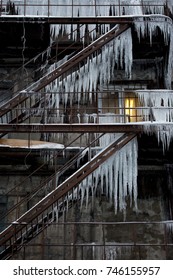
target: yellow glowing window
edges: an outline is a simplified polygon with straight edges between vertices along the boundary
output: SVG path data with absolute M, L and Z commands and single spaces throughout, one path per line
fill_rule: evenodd
M 125 98 L 125 114 L 129 116 L 130 116 L 130 120 L 134 117 L 136 116 L 135 102 L 135 98 Z

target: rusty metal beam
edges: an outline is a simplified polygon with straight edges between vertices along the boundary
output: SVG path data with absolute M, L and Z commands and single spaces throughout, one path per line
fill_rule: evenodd
M 0 133 L 34 133 L 126 133 L 124 132 L 131 133 L 129 132 L 138 133 L 143 132 L 144 128 L 146 124 L 150 126 L 151 130 L 157 126 L 161 125 L 164 126 L 164 124 L 162 123 L 148 122 L 139 123 L 135 122 L 137 123 L 127 123 L 121 124 L 123 123 L 105 124 L 80 124 L 75 124 L 77 123 L 71 124 L 33 124 L 35 123 L 29 124 L 0 124 Z M 173 126 L 173 123 L 166 123 L 166 127 L 164 129 L 166 130 L 168 126 Z
M 94 53 L 116 37 L 118 36 L 129 28 L 131 26 L 128 24 L 124 24 L 120 25 L 117 25 L 114 27 L 109 31 L 97 39 L 88 46 L 79 52 L 61 65 L 51 72 L 44 76 L 36 82 L 34 83 L 26 89 L 26 91 L 31 90 L 37 92 L 44 88 L 45 87 L 53 81 L 76 66 L 81 62 L 86 60 L 85 59 L 90 55 Z
M 27 99 L 32 93 L 33 92 L 38 92 L 49 84 L 56 79 L 66 73 L 81 62 L 85 60 L 87 57 L 95 52 L 100 49 L 114 38 L 118 36 L 130 27 L 131 26 L 127 24 L 123 24 L 121 25 L 117 25 L 114 27 L 109 31 L 93 42 L 88 46 L 72 57 L 54 70 L 49 73 L 45 75 L 37 81 L 26 88 L 25 87 L 25 91 L 21 92 L 20 92 L 0 107 L 0 117 L 1 117 L 7 113 Z
M 23 230 L 27 230 L 25 233 L 27 237 L 27 232 L 32 230 L 32 226 L 28 230 L 28 225 L 32 225 L 36 218 L 38 220 L 38 223 L 41 228 L 41 232 L 46 226 L 41 219 L 39 222 L 40 215 L 42 215 L 42 219 L 46 212 L 49 207 L 54 205 L 61 198 L 62 198 L 71 190 L 95 170 L 104 162 L 117 151 L 120 149 L 136 136 L 133 132 L 132 134 L 125 134 L 105 148 L 102 152 L 99 153 L 67 179 L 41 200 L 34 206 L 24 214 L 15 222 L 15 227 L 13 223 L 3 231 L 0 235 L 0 246 L 5 246 L 5 250 L 0 253 L 0 258 L 2 259 L 6 258 L 10 253 L 12 255 L 14 251 L 17 251 L 22 248 L 23 242 L 21 244 L 21 239 L 23 240 Z M 33 232 L 32 238 L 35 237 Z M 37 235 L 39 233 L 34 233 Z M 48 213 L 45 214 L 48 215 Z
M 128 133 L 132 132 L 135 133 L 139 133 L 143 131 L 146 124 L 150 126 L 151 129 L 156 127 L 156 126 L 160 125 L 164 126 L 164 124 L 162 123 L 148 122 L 139 123 L 135 122 L 137 123 L 130 123 L 98 124 L 92 124 L 94 123 L 89 124 L 83 123 L 85 124 L 75 124 L 77 123 L 69 124 L 42 124 L 38 123 L 26 124 L 0 124 L 0 133 L 12 133 L 10 132 L 17 133 L 69 133 L 119 133 L 123 133 L 127 132 Z M 168 126 L 173 126 L 173 123 L 169 122 L 171 123 L 166 123 L 166 127 L 164 129 L 166 130 Z
M 29 23 L 37 23 L 41 24 L 45 23 L 52 24 L 120 24 L 131 23 L 135 20 L 142 17 L 145 19 L 149 16 L 151 17 L 151 15 L 139 15 L 141 16 L 136 15 L 128 16 L 130 15 L 118 16 L 108 16 L 102 17 L 104 16 L 86 17 L 60 17 L 36 16 L 30 17 L 32 16 L 27 16 L 11 15 L 5 16 L 1 15 L 0 18 L 0 23 Z M 152 15 L 153 19 L 156 16 L 161 18 L 165 17 L 165 21 L 169 18 L 165 15 Z
M 111 23 L 117 24 L 126 23 L 130 23 L 133 21 L 133 17 L 125 16 L 119 16 L 99 17 L 58 17 L 39 17 L 35 16 L 31 17 L 27 16 L 19 16 L 9 15 L 8 17 L 6 16 L 0 16 L 0 23 L 36 23 L 61 24 L 113 24 Z
M 120 123 L 110 124 L 57 124 L 6 124 L 0 124 L 0 133 L 11 133 L 9 132 L 18 133 L 50 133 L 100 133 L 129 132 L 133 132 L 135 133 L 143 131 L 143 127 L 145 126 L 146 122 L 142 123 L 144 124 L 133 123 L 133 124 L 129 123 L 125 124 Z M 154 125 L 154 123 L 150 123 L 150 125 Z M 169 125 L 173 125 L 172 123 L 168 124 Z

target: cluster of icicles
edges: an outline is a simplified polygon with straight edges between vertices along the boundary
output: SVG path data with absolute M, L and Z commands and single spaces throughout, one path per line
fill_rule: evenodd
M 130 258 L 132 257 L 132 253 L 134 248 L 131 244 L 129 244 L 130 246 L 123 244 L 123 247 L 121 243 L 110 242 L 106 242 L 105 245 L 105 259 L 108 260 L 119 260 L 124 259 L 124 256 L 129 256 Z
M 102 48 L 102 52 L 94 56 L 88 57 L 87 62 L 76 70 L 62 79 L 61 77 L 57 79 L 46 87 L 46 92 L 54 92 L 58 94 L 53 95 L 54 100 L 51 100 L 55 106 L 59 106 L 60 99 L 61 99 L 66 108 L 67 100 L 71 105 L 73 101 L 80 103 L 82 100 L 82 103 L 88 101 L 92 102 L 94 92 L 92 91 L 96 92 L 98 84 L 101 86 L 109 84 L 111 80 L 114 76 L 115 66 L 119 65 L 121 69 L 125 63 L 125 70 L 126 76 L 130 77 L 131 73 L 132 63 L 132 41 L 131 30 L 130 28 L 127 30 L 117 38 L 114 39 Z M 57 68 L 57 64 L 54 64 L 49 68 L 48 73 Z M 62 66 L 63 68 L 63 61 Z
M 136 91 L 136 93 L 144 107 L 144 108 L 141 109 L 141 113 L 144 117 L 144 121 L 146 121 L 150 120 L 150 116 L 152 118 L 151 123 L 146 123 L 144 126 L 144 131 L 148 134 L 155 133 L 157 137 L 159 143 L 162 143 L 163 148 L 163 152 L 164 151 L 170 148 L 169 147 L 170 143 L 173 138 L 173 130 L 172 126 L 173 118 L 173 91 L 171 90 L 138 90 L 140 91 Z
M 143 130 L 146 134 L 151 135 L 151 134 L 155 134 L 158 140 L 159 145 L 161 142 L 163 149 L 163 154 L 167 149 L 168 151 L 172 138 L 173 140 L 173 128 L 172 123 L 160 123 L 155 122 L 151 123 L 145 123 L 144 127 L 143 125 Z
M 92 95 L 91 91 L 96 89 L 98 84 L 103 85 L 108 85 L 110 81 L 114 78 L 115 67 L 125 70 L 126 77 L 130 79 L 132 70 L 133 59 L 132 52 L 133 45 L 131 32 L 130 28 L 102 48 L 102 52 L 88 57 L 87 62 L 81 67 L 80 67 L 62 79 L 58 78 L 54 83 L 46 88 L 49 90 L 59 92 L 66 92 L 63 95 L 65 104 L 67 102 L 68 96 L 67 92 L 77 92 L 77 98 L 81 99 L 80 92 L 83 92 L 84 100 L 86 97 L 85 93 L 89 92 L 89 98 L 90 100 Z M 134 20 L 134 25 L 138 35 L 139 41 L 141 37 L 150 36 L 150 42 L 152 45 L 152 37 L 158 33 L 158 28 L 163 33 L 165 44 L 170 46 L 168 61 L 167 66 L 165 66 L 165 82 L 166 88 L 171 89 L 171 81 L 173 61 L 173 51 L 172 47 L 173 41 L 172 20 L 164 16 L 160 15 L 154 15 L 155 12 L 160 12 L 161 15 L 162 11 L 158 11 L 159 7 L 159 1 L 156 2 L 135 0 L 127 1 L 120 1 L 121 5 L 119 8 L 119 0 L 107 0 L 106 3 L 102 0 L 93 1 L 89 0 L 73 0 L 73 16 L 95 16 L 95 10 L 92 5 L 96 4 L 97 12 L 97 16 L 108 16 L 111 8 L 111 14 L 116 15 L 119 10 L 120 10 L 122 14 L 132 16 Z M 53 14 L 49 13 L 50 15 L 55 16 L 72 17 L 72 0 L 66 0 L 58 1 L 58 6 L 56 0 L 49 1 L 49 7 Z M 29 0 L 27 4 L 25 14 L 28 15 L 44 15 L 48 1 L 33 1 Z M 71 33 L 71 25 L 64 25 L 64 31 L 62 31 L 62 26 L 57 24 L 54 27 L 53 35 L 58 36 L 60 32 L 68 34 Z M 152 15 L 146 15 L 144 18 L 145 10 L 141 10 L 142 7 L 141 2 L 149 8 Z M 104 33 L 110 28 L 109 25 L 102 25 L 103 27 L 100 34 Z M 80 30 L 82 38 L 85 33 L 86 26 L 83 26 Z M 87 28 L 92 30 L 95 25 L 89 24 Z M 21 7 L 18 7 L 20 15 L 25 12 L 21 10 Z M 94 35 L 92 35 L 92 39 L 96 38 L 97 34 L 96 30 Z M 163 10 L 165 1 L 160 1 Z M 56 63 L 48 71 L 54 68 L 58 68 Z M 19 4 L 19 1 L 14 1 L 15 5 Z M 60 103 L 59 102 L 58 94 L 56 104 Z M 172 6 L 172 0 L 168 3 Z M 157 8 L 153 5 L 157 4 Z M 116 7 L 118 7 L 118 11 L 116 11 Z M 71 98 L 75 99 L 71 94 Z M 75 30 L 75 25 L 72 26 Z M 106 7 L 103 5 L 109 5 Z
M 12 2 L 14 3 L 18 14 L 22 15 L 33 16 L 46 16 L 69 17 L 84 17 L 107 16 L 114 16 L 131 15 L 154 14 L 164 14 L 165 5 L 168 5 L 169 9 L 172 10 L 173 2 L 172 0 L 149 0 L 105 0 L 58 0 L 27 0 L 27 6 L 24 5 L 25 1 L 13 0 Z M 71 34 L 71 25 L 52 25 L 52 33 L 56 36 L 61 33 Z M 90 32 L 93 29 L 94 25 L 90 24 L 88 27 Z M 84 36 L 85 28 L 84 25 L 81 29 L 81 32 Z M 77 29 L 77 25 L 73 24 L 73 30 Z M 96 37 L 96 30 L 94 35 Z M 75 39 L 76 34 L 75 32 L 74 37 Z M 3 2 L 9 2 L 7 0 Z
M 152 46 L 152 40 L 153 36 L 157 36 L 158 32 L 159 28 L 162 34 L 163 34 L 164 40 L 165 45 L 169 46 L 168 61 L 167 65 L 165 67 L 165 72 L 164 76 L 165 82 L 165 86 L 167 89 L 171 89 L 172 70 L 173 64 L 173 51 L 172 47 L 173 41 L 173 34 L 172 21 L 170 18 L 163 16 L 153 15 L 145 16 L 145 18 L 141 17 L 137 17 L 135 20 L 135 28 L 137 32 L 139 40 L 140 40 L 141 36 L 144 39 L 147 34 L 150 38 L 150 43 Z
M 57 79 L 46 87 L 47 92 L 56 92 L 56 95 L 52 95 L 52 99 L 50 99 L 51 105 L 59 108 L 59 103 L 61 99 L 62 103 L 66 106 L 68 100 L 71 105 L 73 100 L 80 102 L 92 101 L 94 93 L 97 89 L 98 83 L 100 87 L 108 84 L 114 79 L 116 67 L 121 69 L 125 66 L 125 72 L 126 76 L 130 79 L 132 70 L 133 59 L 132 52 L 132 39 L 131 30 L 130 28 L 102 48 L 102 52 L 92 56 L 88 57 L 87 62 L 82 66 L 77 69 L 62 79 L 61 77 Z M 147 21 L 143 21 L 143 19 L 135 21 L 135 25 L 139 38 L 149 33 L 151 40 L 152 45 L 152 36 L 156 34 L 158 27 L 164 35 L 165 43 L 172 42 L 172 29 L 171 31 L 172 24 L 161 17 L 161 21 L 155 17 L 153 18 L 147 17 Z M 168 65 L 165 70 L 165 80 L 166 88 L 170 89 L 171 85 L 172 65 L 173 53 L 170 48 L 169 56 Z M 48 73 L 57 68 L 57 64 L 56 63 L 49 68 Z M 63 61 L 62 66 L 63 68 Z
M 78 195 L 80 192 L 81 209 L 85 204 L 87 208 L 90 200 L 89 198 L 91 195 L 92 199 L 92 203 L 94 203 L 94 197 L 98 194 L 104 194 L 107 198 L 112 206 L 113 204 L 114 206 L 115 215 L 119 211 L 123 212 L 124 216 L 126 215 L 127 201 L 129 201 L 129 206 L 134 208 L 134 210 L 137 210 L 137 160 L 138 150 L 137 139 L 135 138 L 127 143 L 123 148 L 118 151 L 107 160 L 94 171 L 88 177 L 82 181 L 76 189 L 73 194 L 73 199 L 79 199 Z M 72 195 L 67 195 L 66 200 L 67 208 L 69 202 L 72 198 Z M 58 217 L 58 210 L 61 205 L 54 207 L 56 217 Z
M 60 107 L 60 101 L 66 106 L 69 100 L 71 105 L 73 101 L 82 102 L 87 100 L 92 101 L 93 91 L 97 91 L 97 85 L 103 86 L 109 84 L 114 77 L 114 72 L 116 67 L 125 68 L 126 77 L 131 78 L 132 64 L 133 60 L 132 53 L 132 39 L 131 30 L 130 28 L 119 36 L 103 47 L 101 53 L 89 57 L 85 64 L 63 78 L 59 78 L 46 87 L 47 92 L 54 92 L 57 94 L 52 94 L 48 104 L 49 108 L 57 108 L 57 115 Z M 128 194 L 132 203 L 137 209 L 137 186 L 136 182 L 137 176 L 137 147 L 136 140 L 133 140 L 119 151 L 97 170 L 80 184 L 81 196 L 81 204 L 86 196 L 86 204 L 88 204 L 89 191 L 93 196 L 96 191 L 100 182 L 100 188 L 114 205 L 115 213 L 119 210 L 124 212 L 126 208 L 126 198 Z M 141 15 L 146 12 L 141 10 L 141 1 L 136 0 L 121 1 L 122 6 L 117 8 L 116 3 L 119 4 L 119 1 L 107 0 L 108 7 L 105 7 L 105 0 L 97 0 L 98 5 L 95 10 L 91 4 L 95 4 L 95 1 L 83 0 L 73 0 L 73 4 L 79 5 L 73 9 L 73 16 L 104 16 L 125 14 L 138 16 L 134 22 L 135 27 L 139 38 L 149 35 L 152 43 L 152 37 L 157 33 L 158 27 L 164 35 L 165 44 L 172 43 L 172 21 L 161 16 L 148 16 L 144 19 Z M 72 17 L 72 12 L 71 5 L 72 1 L 68 0 L 58 1 L 59 6 L 52 6 L 49 11 L 51 16 Z M 42 5 L 45 5 L 49 2 L 47 0 L 35 1 L 29 0 L 25 15 L 46 15 L 44 9 L 48 9 Z M 170 88 L 171 81 L 172 61 L 172 52 L 170 48 L 168 66 L 166 70 L 166 82 L 167 88 Z M 61 32 L 71 33 L 71 25 L 61 26 L 57 25 L 52 27 L 55 37 Z M 150 13 L 163 13 L 163 0 L 161 7 L 149 6 L 149 1 L 143 1 L 146 5 L 146 9 L 150 9 Z M 159 139 L 165 143 L 164 136 L 160 131 Z M 53 5 L 57 4 L 57 0 L 52 0 L 48 3 Z M 57 67 L 57 63 L 50 67 L 49 72 Z M 24 14 L 20 6 L 18 6 L 19 14 Z M 81 29 L 81 38 L 84 33 L 84 29 Z M 20 1 L 12 1 L 17 5 Z M 93 25 L 89 25 L 89 29 L 93 29 Z M 34 4 L 33 8 L 28 4 Z M 165 140 L 169 143 L 169 138 Z
M 173 2 L 172 0 L 111 0 L 57 0 L 27 0 L 27 6 L 24 6 L 25 1 L 17 0 L 12 1 L 18 10 L 19 15 L 20 14 L 46 16 L 71 17 L 73 14 L 73 17 L 92 16 L 108 16 L 112 15 L 113 16 L 125 15 L 138 14 L 146 14 L 150 13 L 155 14 L 164 14 L 164 7 L 167 5 L 171 11 L 172 10 Z M 3 3 L 6 4 L 10 0 L 4 0 Z
M 141 113 L 144 117 L 144 121 L 146 121 L 150 119 L 150 113 L 152 113 L 152 121 L 161 122 L 173 122 L 173 91 L 171 90 L 137 90 L 136 93 L 141 103 L 143 104 L 144 108 L 141 109 Z

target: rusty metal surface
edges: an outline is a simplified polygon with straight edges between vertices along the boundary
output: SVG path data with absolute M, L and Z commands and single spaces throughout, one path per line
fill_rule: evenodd
M 131 16 L 126 15 L 124 16 L 108 16 L 102 17 L 104 16 L 88 17 L 57 17 L 51 16 L 53 17 L 39 16 L 32 16 L 34 17 L 28 16 L 15 16 L 13 15 L 3 16 L 4 15 L 0 16 L 0 23 L 4 23 L 3 24 L 11 22 L 12 23 L 36 23 L 61 24 L 120 24 L 131 23 L 134 21 L 134 17 L 137 21 L 137 19 L 143 17 L 144 19 L 147 18 L 147 15 L 143 15 L 137 16 L 139 15 Z M 158 13 L 157 18 L 161 17 L 163 20 L 164 15 L 159 15 Z M 165 19 L 166 21 L 167 17 L 165 14 Z
M 99 38 L 97 39 L 88 46 L 78 53 L 72 57 L 64 63 L 48 74 L 44 76 L 37 82 L 31 85 L 31 89 L 29 86 L 29 90 L 32 90 L 37 92 L 42 89 L 56 79 L 68 71 L 73 68 L 78 64 L 85 59 L 90 55 L 101 48 L 113 39 L 118 36 L 129 28 L 131 26 L 128 24 L 124 24 L 120 25 L 117 25 L 114 27 L 109 31 Z
M 41 17 L 35 16 L 32 17 L 28 16 L 17 16 L 9 15 L 8 17 L 6 16 L 0 16 L 0 22 L 5 23 L 9 22 L 14 23 L 39 23 L 58 24 L 108 24 L 115 23 L 113 24 L 126 23 L 131 23 L 133 20 L 133 18 L 128 16 L 121 16 L 115 17 L 117 16 L 101 17 L 102 16 L 94 17 L 53 17 L 39 16 Z
M 55 202 L 62 198 L 71 190 L 84 179 L 95 170 L 113 154 L 120 149 L 136 136 L 135 134 L 124 134 L 124 135 L 104 149 L 104 150 L 93 158 L 86 164 L 66 180 L 39 202 L 7 228 L 0 234 L 0 246 L 4 246 L 5 249 L 0 253 L 1 259 L 7 258 L 13 254 L 13 252 L 18 251 L 23 245 L 23 240 L 24 238 L 23 233 L 27 238 L 27 233 L 32 238 L 39 234 L 44 228 L 48 226 L 48 222 L 49 216 L 47 210 L 51 206 L 53 212 L 53 206 Z M 32 230 L 32 226 L 35 220 L 37 220 L 36 228 L 40 230 L 36 230 L 34 225 Z M 47 214 L 46 225 L 44 223 L 43 218 Z M 25 243 L 27 243 L 27 239 Z
M 146 125 L 146 121 L 142 123 L 128 123 L 124 124 L 120 123 L 108 124 L 76 124 L 0 124 L 0 133 L 18 132 L 23 133 L 37 133 L 41 132 L 50 133 L 87 133 L 91 132 L 96 133 L 101 133 L 128 132 L 133 132 L 135 133 L 142 132 L 145 125 Z M 156 124 L 153 122 L 147 124 L 151 125 L 149 126 L 153 126 Z M 167 123 L 168 126 L 172 126 L 173 124 L 171 123 Z
M 109 42 L 114 38 L 118 36 L 123 32 L 129 28 L 129 24 L 121 24 L 123 25 L 118 25 L 114 27 L 109 31 L 99 38 L 97 39 L 88 46 L 78 53 L 72 57 L 67 61 L 48 74 L 44 75 L 41 79 L 27 87 L 25 91 L 17 93 L 15 96 L 0 107 L 0 117 L 1 117 L 23 102 L 31 95 L 32 95 L 32 92 L 38 92 L 57 78 L 59 77 L 74 67 L 89 56 Z M 20 118 L 20 116 L 17 117 Z

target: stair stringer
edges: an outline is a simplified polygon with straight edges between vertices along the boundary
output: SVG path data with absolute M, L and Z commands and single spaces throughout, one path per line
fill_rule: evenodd
M 103 163 L 114 154 L 124 146 L 136 136 L 136 134 L 128 133 L 120 137 L 119 139 L 114 141 L 95 156 L 83 166 L 51 192 L 34 206 L 15 221 L 8 227 L 0 233 L 0 246 L 2 250 L 0 254 L 0 259 L 8 259 L 15 253 L 20 250 L 23 246 L 29 242 L 34 238 L 47 227 L 55 220 L 55 205 L 58 201 L 66 196 L 75 187 L 95 170 Z
M 109 31 L 97 39 L 88 46 L 73 56 L 53 70 L 49 73 L 45 75 L 37 81 L 29 86 L 18 93 L 4 104 L 0 108 L 0 118 L 6 115 L 8 120 L 7 115 L 10 111 L 18 106 L 24 102 L 34 94 L 44 88 L 56 79 L 61 76 L 65 73 L 70 70 L 89 56 L 101 48 L 116 37 L 118 36 L 129 28 L 130 28 L 130 24 L 118 24 Z M 31 115 L 26 112 L 26 110 L 21 110 L 23 111 L 16 116 L 18 117 L 13 118 L 6 123 L 20 123 L 26 120 Z M 45 97 L 40 100 L 30 108 L 36 108 L 41 102 L 45 102 Z M 1 137 L 5 135 L 1 134 Z

